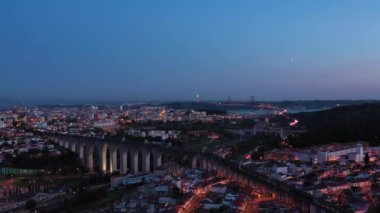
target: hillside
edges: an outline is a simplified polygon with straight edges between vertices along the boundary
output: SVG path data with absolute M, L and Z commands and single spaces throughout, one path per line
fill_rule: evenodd
M 318 100 L 301 100 L 297 101 L 256 101 L 255 103 L 256 107 L 262 104 L 269 104 L 281 108 L 287 108 L 310 109 L 329 109 L 335 107 L 339 105 L 341 106 L 354 105 L 359 105 L 367 103 L 379 103 L 378 101 L 370 100 Z M 180 109 L 208 110 L 220 110 L 225 111 L 230 110 L 249 109 L 253 108 L 250 102 L 238 101 L 234 102 L 231 104 L 218 104 L 218 101 L 205 101 L 201 102 L 178 102 L 164 103 L 163 105 L 171 108 Z
M 294 114 L 294 115 L 299 121 L 299 125 L 305 127 L 310 130 L 310 131 L 298 137 L 289 138 L 291 144 L 297 147 L 302 147 L 312 145 L 322 144 L 334 142 L 351 142 L 359 140 L 369 141 L 371 145 L 380 145 L 380 104 L 375 103 L 373 104 L 351 105 L 349 106 L 339 107 L 328 110 L 315 112 Z

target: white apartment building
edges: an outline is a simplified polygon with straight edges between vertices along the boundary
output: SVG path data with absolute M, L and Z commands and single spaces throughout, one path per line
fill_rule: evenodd
M 5 125 L 7 124 L 1 121 L 0 122 L 0 130 L 2 128 L 6 128 L 7 125 Z
M 345 159 L 348 160 L 352 160 L 356 162 L 362 162 L 364 157 L 364 153 L 363 146 L 362 144 L 357 144 L 353 145 L 344 147 L 339 147 L 335 149 L 331 150 L 324 148 L 318 150 L 304 151 L 295 151 L 294 154 L 296 160 L 304 161 L 307 162 L 311 161 L 315 163 L 321 163 L 331 161 L 336 161 Z

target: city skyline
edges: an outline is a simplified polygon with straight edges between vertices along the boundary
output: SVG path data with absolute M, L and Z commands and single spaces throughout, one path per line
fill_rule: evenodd
M 203 0 L 181 1 L 176 0 L 114 1 L 90 0 L 38 1 L 15 0 L 0 2 L 0 212 L 171 212 L 182 213 L 205 212 L 237 212 L 241 213 L 284 212 L 294 213 L 343 212 L 367 213 L 380 212 L 380 45 L 380 0 L 334 0 L 252 0 Z
M 116 2 L 106 4 L 99 1 L 32 2 L 24 1 L 1 2 L 0 13 L 2 32 L 0 36 L 0 63 L 1 71 L 0 98 L 19 101 L 76 100 L 127 101 L 153 101 L 194 100 L 198 93 L 202 100 L 225 100 L 230 96 L 235 100 L 248 100 L 252 94 L 259 100 L 371 99 L 380 99 L 378 92 L 380 88 L 380 43 L 376 41 L 380 34 L 379 15 L 376 10 L 380 5 L 377 1 L 360 2 L 356 1 L 320 1 L 316 2 L 296 1 L 291 4 L 284 1 L 207 1 L 180 2 L 176 1 L 154 2 Z

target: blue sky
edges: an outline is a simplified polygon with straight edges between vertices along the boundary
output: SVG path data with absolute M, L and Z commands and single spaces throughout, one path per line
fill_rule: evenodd
M 198 93 L 202 99 L 225 99 L 230 96 L 234 99 L 248 100 L 251 94 L 262 100 L 307 99 L 380 99 L 380 1 L 334 0 L 279 0 L 245 1 L 201 0 L 183 1 L 179 0 L 145 1 L 98 1 L 94 0 L 30 1 L 9 0 L 0 2 L 0 97 L 22 100 L 62 99 L 133 100 L 192 100 Z

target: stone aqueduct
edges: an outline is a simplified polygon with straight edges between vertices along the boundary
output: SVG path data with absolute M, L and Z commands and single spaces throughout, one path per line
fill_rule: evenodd
M 261 174 L 250 171 L 247 171 L 240 167 L 222 159 L 211 156 L 213 155 L 203 154 L 199 154 L 192 158 L 192 167 L 204 169 L 208 171 L 215 171 L 218 177 L 226 178 L 239 183 L 240 184 L 254 189 L 261 194 L 275 198 L 276 198 L 287 203 L 301 208 L 302 212 L 319 213 L 326 213 L 333 212 L 331 213 L 350 212 L 349 210 L 340 208 L 319 198 L 316 198 L 309 194 L 303 191 L 288 185 L 282 183 L 282 182 L 273 180 Z
M 118 171 L 122 174 L 131 173 L 129 174 L 149 173 L 161 167 L 162 162 L 165 149 L 162 145 L 158 145 L 130 142 L 123 142 L 107 141 L 98 139 L 69 136 L 59 135 L 61 136 L 49 135 L 48 138 L 61 146 L 66 148 L 78 154 L 79 157 L 89 170 L 91 171 L 95 169 L 95 165 L 97 165 L 99 170 L 105 172 L 113 172 Z
M 160 168 L 163 159 L 163 155 L 169 155 L 173 153 L 189 156 L 191 160 L 191 167 L 198 168 L 216 172 L 218 177 L 226 178 L 257 190 L 261 194 L 272 196 L 283 201 L 301 208 L 303 212 L 321 213 L 332 212 L 349 212 L 323 200 L 316 198 L 309 194 L 296 188 L 281 183 L 270 179 L 258 173 L 251 172 L 246 171 L 238 166 L 209 154 L 201 153 L 188 153 L 183 150 L 179 150 L 172 147 L 169 148 L 165 146 L 130 142 L 110 142 L 89 138 L 51 134 L 43 134 L 48 138 L 54 141 L 60 145 L 77 153 L 80 158 L 90 170 L 94 169 L 94 160 L 98 160 L 101 171 L 106 172 L 120 171 L 121 174 L 129 173 L 133 174 L 148 173 Z M 94 151 L 99 153 L 97 159 L 94 158 Z

